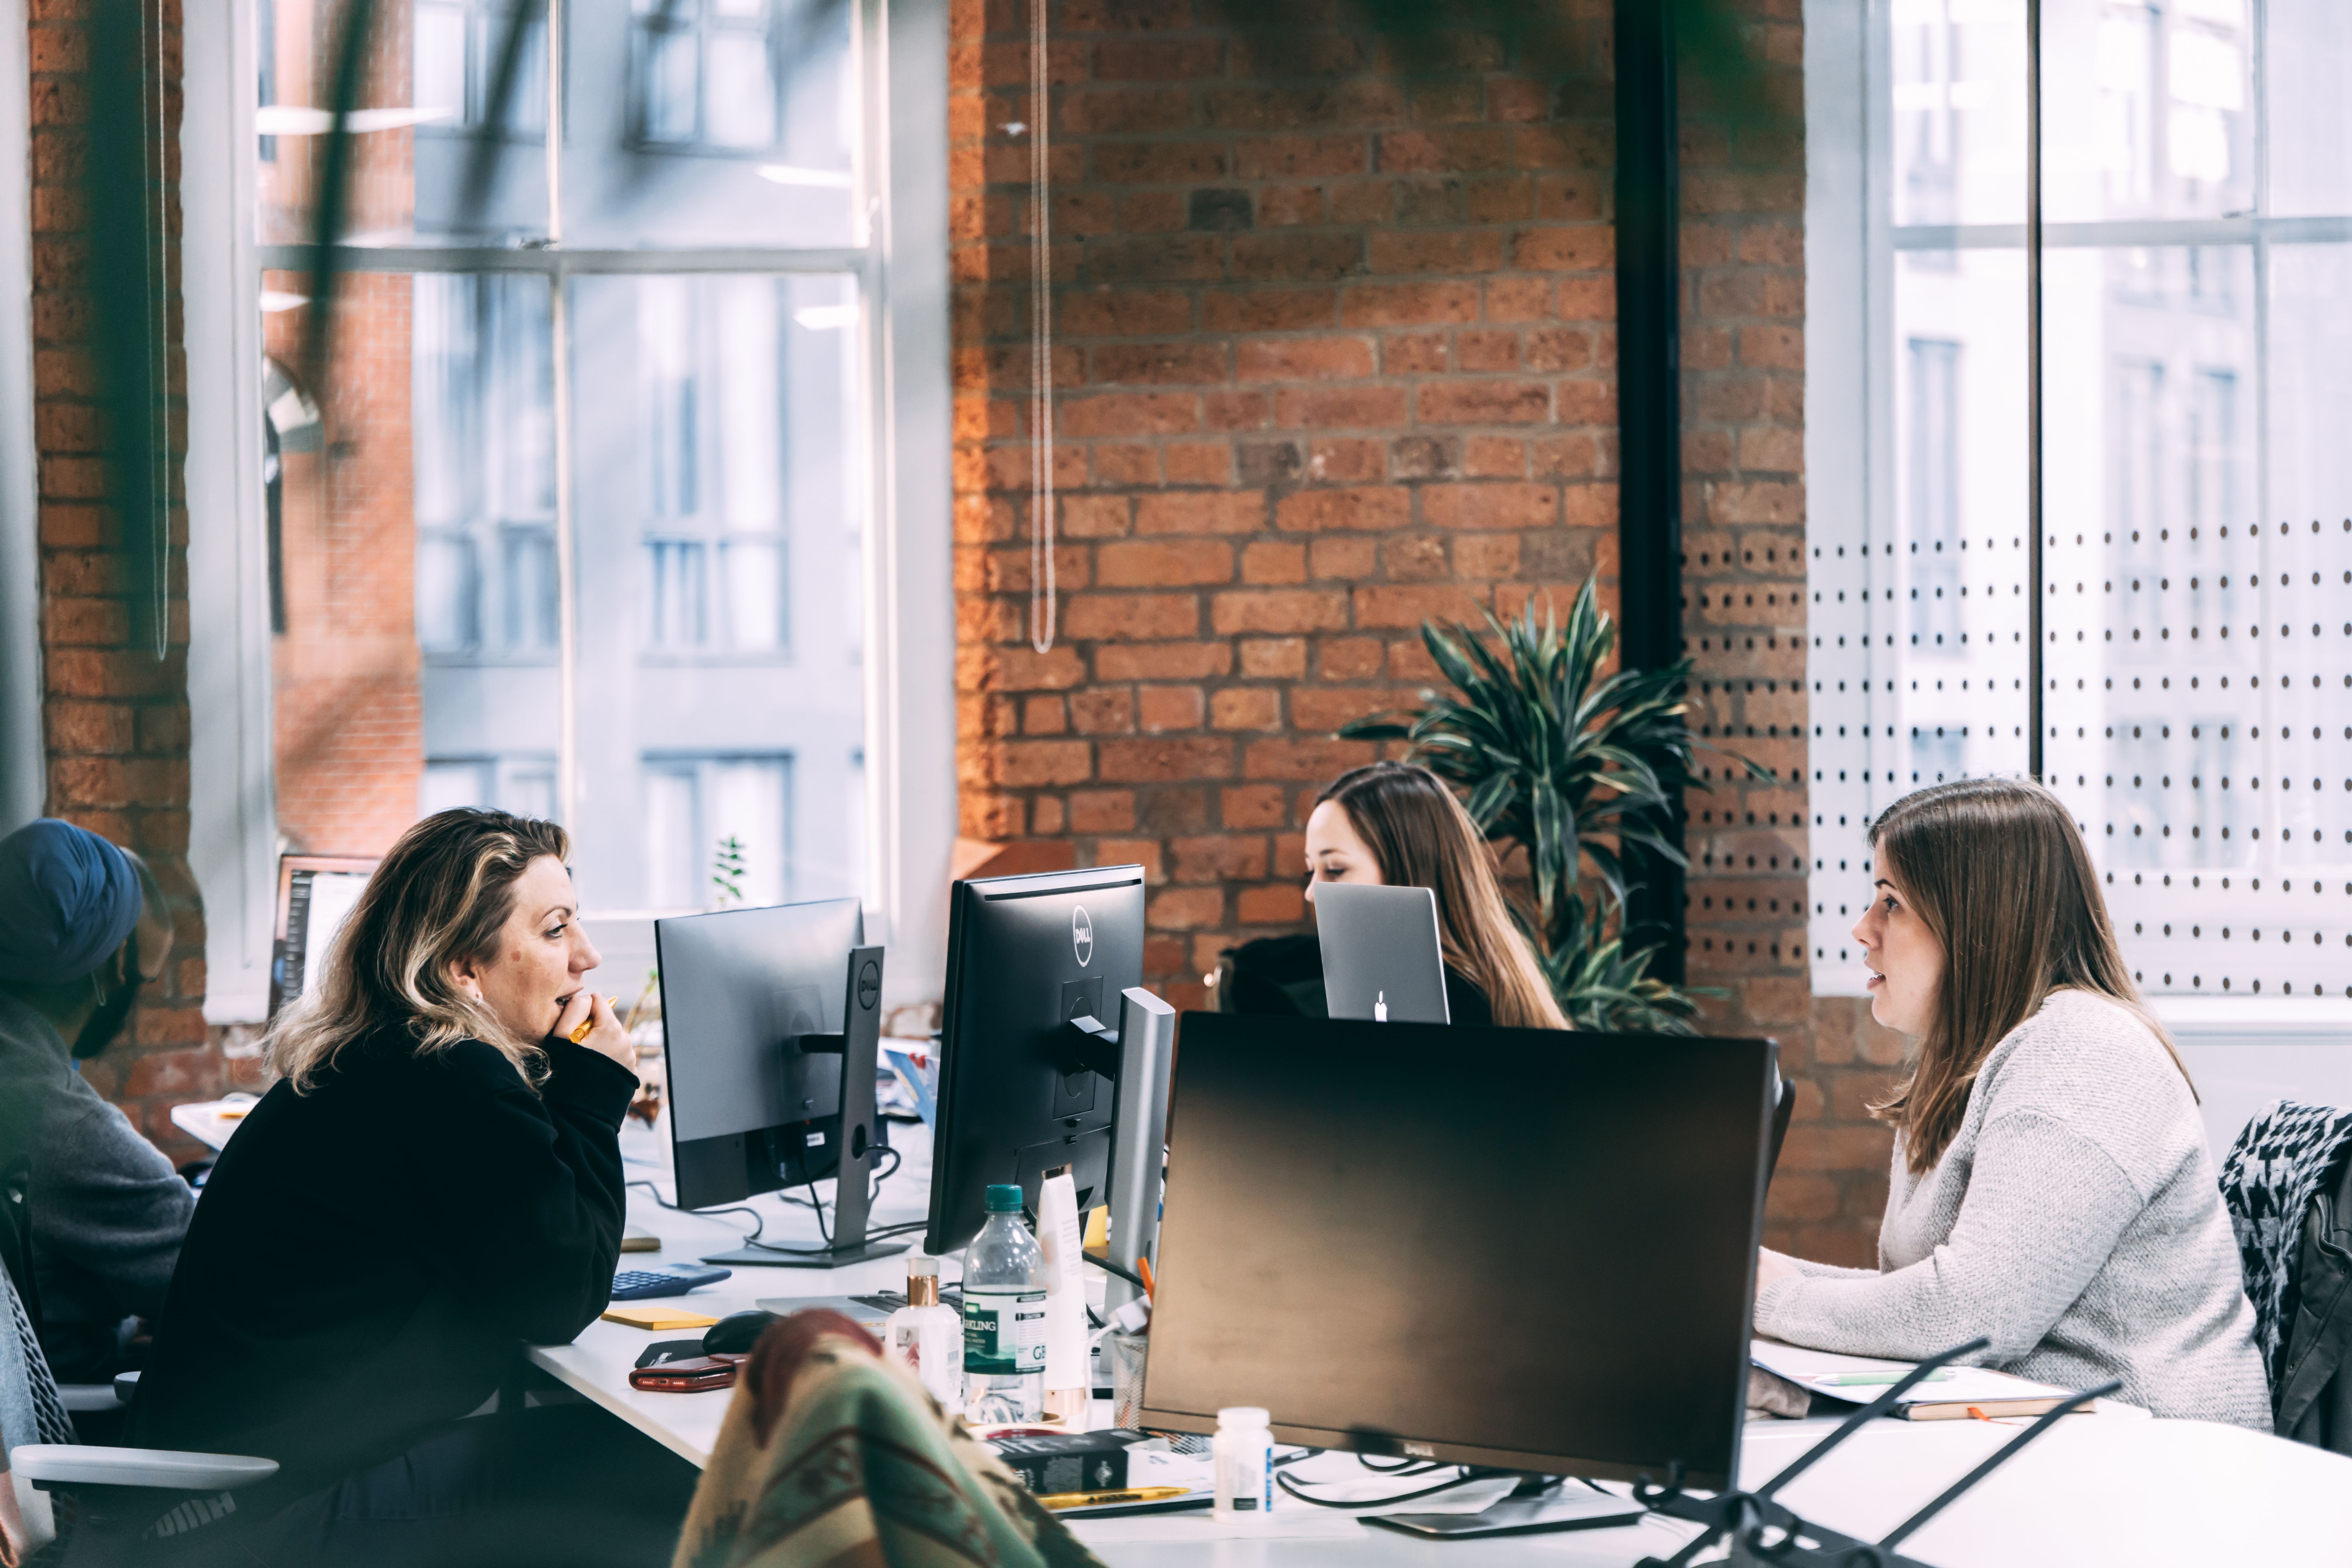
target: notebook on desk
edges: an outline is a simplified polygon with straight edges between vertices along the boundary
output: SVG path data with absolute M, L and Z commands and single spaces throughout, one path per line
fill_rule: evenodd
M 1892 1414 L 1915 1421 L 2039 1415 L 2064 1401 L 2073 1392 L 1989 1368 L 1947 1366 L 1904 1393 Z M 1914 1363 L 1816 1351 L 1759 1339 L 1750 1342 L 1753 1363 L 1818 1396 L 1866 1405 L 1913 1369 Z

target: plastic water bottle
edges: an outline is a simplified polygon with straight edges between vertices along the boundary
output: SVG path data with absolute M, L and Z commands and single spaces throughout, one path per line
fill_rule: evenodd
M 977 1425 L 1037 1421 L 1045 1413 L 1047 1279 L 1042 1248 L 1021 1221 L 1022 1188 L 1017 1184 L 991 1184 L 986 1194 L 987 1221 L 965 1253 L 962 1283 L 966 1418 Z

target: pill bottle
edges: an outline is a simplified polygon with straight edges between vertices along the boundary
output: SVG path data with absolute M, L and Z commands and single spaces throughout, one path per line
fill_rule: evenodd
M 1272 1446 L 1268 1411 L 1263 1407 L 1224 1407 L 1218 1411 L 1218 1429 L 1213 1440 L 1213 1513 L 1220 1519 L 1263 1514 L 1271 1510 L 1274 1488 L 1270 1461 Z

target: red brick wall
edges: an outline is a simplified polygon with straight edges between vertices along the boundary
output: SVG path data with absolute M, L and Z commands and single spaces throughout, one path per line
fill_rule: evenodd
M 88 39 L 78 5 L 37 0 L 30 19 L 33 324 L 47 811 L 142 853 L 176 905 L 175 956 L 136 1013 L 131 1037 L 84 1070 L 152 1136 L 181 1158 L 196 1152 L 167 1121 L 170 1102 L 215 1091 L 219 1059 L 205 1044 L 203 918 L 186 863 L 188 831 L 185 514 L 176 492 L 185 420 L 175 398 L 171 426 L 173 496 L 169 561 L 169 650 L 163 661 L 130 646 L 130 616 L 102 455 L 102 409 L 93 352 L 83 162 L 89 110 Z M 178 6 L 164 9 L 167 104 L 175 195 L 168 213 L 174 279 L 177 271 Z M 177 313 L 173 315 L 169 373 L 174 389 L 184 386 Z
M 1339 26 L 1286 37 L 1238 34 L 1182 1 L 1057 7 L 1055 186 L 1062 641 L 1042 658 L 1026 647 L 1025 140 L 1003 126 L 1031 119 L 1016 7 L 959 8 L 952 116 L 958 311 L 958 552 L 964 831 L 976 837 L 1071 836 L 1092 861 L 1140 860 L 1152 871 L 1150 979 L 1186 1002 L 1223 945 L 1300 921 L 1298 827 L 1317 789 L 1373 749 L 1328 738 L 1345 721 L 1405 701 L 1430 672 L 1416 633 L 1423 617 L 1514 609 L 1530 591 L 1571 592 L 1589 569 L 1613 561 L 1608 100 L 1590 89 L 1607 42 L 1596 24 L 1578 24 L 1582 90 L 1511 75 L 1503 46 L 1468 35 L 1447 39 L 1443 74 L 1404 80 L 1380 71 L 1381 46 Z
M 1530 80 L 1508 42 L 1465 34 L 1414 54 L 1410 77 L 1370 35 L 1337 22 L 1293 36 L 1235 31 L 1203 0 L 1065 0 L 1052 24 L 1060 641 L 1044 657 L 1028 647 L 1028 148 L 1026 6 L 970 0 L 956 8 L 951 108 L 956 317 L 960 754 L 964 832 L 979 838 L 1071 838 L 1083 863 L 1140 860 L 1150 871 L 1149 980 L 1183 1005 L 1223 946 L 1300 923 L 1301 823 L 1317 790 L 1372 749 L 1330 739 L 1347 719 L 1406 701 L 1433 676 L 1416 636 L 1423 616 L 1467 616 L 1614 571 L 1616 521 L 1609 6 L 1571 5 L 1565 73 Z M 1778 1036 L 1803 1094 L 1771 1212 L 1774 1242 L 1847 1262 L 1864 1258 L 1883 1198 L 1886 1138 L 1861 1116 L 1888 1044 L 1843 1003 L 1813 1004 L 1805 969 L 1801 147 L 1792 122 L 1736 125 L 1698 104 L 1685 132 L 1686 612 L 1705 733 L 1780 771 L 1783 787 L 1720 786 L 1692 801 L 1691 979 L 1731 993 L 1707 1008 L 1710 1029 Z M 1747 36 L 1785 105 L 1798 102 L 1801 40 L 1795 0 L 1755 0 Z
M 413 282 L 406 275 L 358 272 L 340 280 L 328 383 L 312 390 L 321 405 L 324 449 L 286 456 L 282 527 L 286 629 L 273 643 L 276 784 L 279 827 L 294 849 L 317 854 L 381 855 L 415 818 L 424 759 L 421 663 L 415 633 L 411 341 Z M 397 230 L 414 216 L 414 132 L 400 131 L 355 138 L 350 230 Z M 341 8 L 278 0 L 278 98 L 284 102 L 320 102 L 331 79 Z M 279 138 L 275 160 L 261 166 L 259 205 L 282 226 L 303 219 L 312 203 L 325 138 Z M 412 101 L 411 5 L 381 5 L 367 57 L 366 101 L 392 106 Z M 312 312 L 307 306 L 267 317 L 266 352 L 299 374 Z M 266 287 L 309 295 L 315 286 L 299 274 L 270 274 Z
M 273 641 L 278 820 L 291 847 L 309 853 L 381 855 L 416 817 L 423 751 L 421 668 L 414 625 L 415 539 L 410 406 L 411 279 L 402 275 L 362 274 L 344 278 L 335 326 L 334 372 L 322 402 L 324 449 L 286 456 L 282 530 L 287 631 Z M 271 319 L 268 347 L 283 363 L 296 364 L 301 310 Z M 272 286 L 294 288 L 302 280 L 289 277 Z

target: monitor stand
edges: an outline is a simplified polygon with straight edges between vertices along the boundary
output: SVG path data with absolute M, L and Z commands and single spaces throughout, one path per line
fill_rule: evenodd
M 793 1251 L 752 1246 L 704 1257 L 703 1261 L 713 1265 L 830 1268 L 905 1253 L 909 1242 L 866 1240 L 875 1143 L 870 1130 L 877 1125 L 876 1092 L 884 948 L 877 945 L 854 949 L 849 955 L 844 1033 L 840 1037 L 842 1055 L 841 1147 L 838 1162 L 833 1245 Z M 801 1037 L 803 1050 L 817 1037 Z
M 1587 1488 L 1580 1481 L 1530 1477 L 1510 1494 L 1475 1513 L 1411 1513 L 1367 1516 L 1362 1522 L 1428 1539 L 1469 1540 L 1511 1535 L 1616 1527 L 1636 1523 L 1649 1511 L 1633 1499 Z

